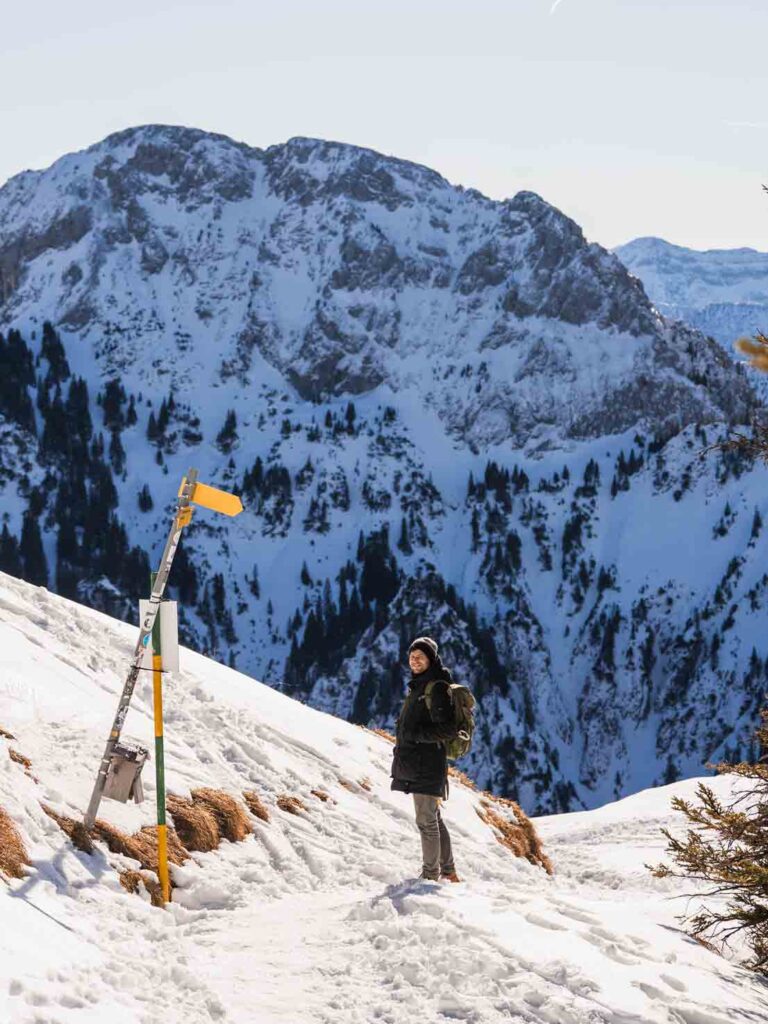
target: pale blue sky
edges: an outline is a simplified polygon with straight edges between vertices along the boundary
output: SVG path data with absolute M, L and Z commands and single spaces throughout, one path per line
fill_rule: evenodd
M 768 197 L 760 188 L 768 179 L 768 57 L 768 0 L 561 0 L 552 13 L 553 0 L 280 0 L 222 0 L 218 3 L 96 0 L 36 0 L 4 10 L 0 32 L 0 181 L 23 169 L 41 167 L 118 129 L 149 122 L 184 124 L 221 132 L 262 148 L 300 134 L 359 144 L 429 165 L 454 181 L 499 198 L 532 188 L 580 222 L 589 238 L 610 246 L 651 233 L 695 248 L 749 246 L 768 250 Z

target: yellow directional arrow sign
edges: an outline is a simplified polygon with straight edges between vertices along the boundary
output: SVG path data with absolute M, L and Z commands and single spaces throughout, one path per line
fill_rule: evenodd
M 238 496 L 204 484 L 196 482 L 191 491 L 189 499 L 193 504 L 233 517 L 239 514 L 243 509 L 241 500 Z M 185 476 L 179 492 L 180 496 L 187 481 Z

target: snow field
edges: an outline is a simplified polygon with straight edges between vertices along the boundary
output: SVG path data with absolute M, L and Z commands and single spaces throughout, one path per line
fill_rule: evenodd
M 684 935 L 675 919 L 682 904 L 667 898 L 686 889 L 671 880 L 654 880 L 642 866 L 664 855 L 658 825 L 676 821 L 668 806 L 672 793 L 691 794 L 696 780 L 642 793 L 598 810 L 536 820 L 556 875 L 514 858 L 476 814 L 479 795 L 455 783 L 445 809 L 463 885 L 419 882 L 419 843 L 409 798 L 389 791 L 390 744 L 376 735 L 302 705 L 244 676 L 184 650 L 180 676 L 166 678 L 167 787 L 183 796 L 193 787 L 211 785 L 234 794 L 255 788 L 270 810 L 271 822 L 254 821 L 253 836 L 173 867 L 174 902 L 164 911 L 121 889 L 117 870 L 137 863 L 109 853 L 101 843 L 91 857 L 77 852 L 40 806 L 41 801 L 72 817 L 82 815 L 137 632 L 126 625 L 5 576 L 0 576 L 0 725 L 16 738 L 0 741 L 0 802 L 22 831 L 32 863 L 29 877 L 0 886 L 0 1020 L 9 1024 L 146 1024 L 230 1021 L 239 1024 L 352 1024 L 448 1021 L 577 1024 L 636 1021 L 693 1024 L 768 1021 L 764 984 Z M 152 764 L 145 769 L 146 802 L 138 807 L 104 801 L 100 815 L 128 832 L 154 820 Z M 150 678 L 137 688 L 125 732 L 152 747 Z M 295 816 L 276 807 L 280 794 L 297 796 L 308 809 Z M 34 779 L 6 755 L 9 747 L 30 757 Z M 717 792 L 728 792 L 729 779 L 715 779 Z M 327 803 L 310 790 L 325 790 Z

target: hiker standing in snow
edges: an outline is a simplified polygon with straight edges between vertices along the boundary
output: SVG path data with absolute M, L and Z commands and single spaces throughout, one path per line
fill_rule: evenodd
M 431 637 L 419 637 L 410 645 L 408 657 L 411 674 L 408 692 L 398 719 L 392 769 L 392 790 L 413 794 L 417 826 L 421 835 L 423 865 L 421 875 L 423 879 L 459 881 L 455 869 L 449 833 L 441 817 L 440 802 L 448 796 L 448 769 L 445 742 L 456 737 L 456 727 L 449 689 L 452 678 L 440 659 L 436 642 Z M 429 702 L 425 692 L 430 682 Z

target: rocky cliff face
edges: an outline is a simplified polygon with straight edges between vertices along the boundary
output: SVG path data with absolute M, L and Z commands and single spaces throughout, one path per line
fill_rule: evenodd
M 480 697 L 480 728 L 468 769 L 482 782 L 518 796 L 529 810 L 577 808 L 684 774 L 700 773 L 704 759 L 748 749 L 749 728 L 765 684 L 768 643 L 754 624 L 765 599 L 762 470 L 729 456 L 700 454 L 732 423 L 747 421 L 757 403 L 744 371 L 700 332 L 664 319 L 617 257 L 586 241 L 576 223 L 531 192 L 500 203 L 452 185 L 428 169 L 349 146 L 301 138 L 261 151 L 200 131 L 153 126 L 120 133 L 41 172 L 22 173 L 0 189 L 1 367 L 0 511 L 4 517 L 0 566 L 126 616 L 165 534 L 164 510 L 190 463 L 210 482 L 242 492 L 247 511 L 230 525 L 196 513 L 174 581 L 188 642 L 310 702 L 362 723 L 391 727 L 402 696 L 404 654 L 412 634 L 432 632 L 450 662 Z

